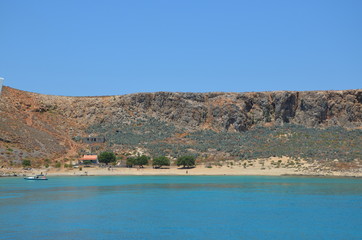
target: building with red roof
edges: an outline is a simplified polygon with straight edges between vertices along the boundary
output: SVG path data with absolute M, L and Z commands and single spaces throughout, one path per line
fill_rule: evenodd
M 81 158 L 80 158 L 78 162 L 80 163 L 78 164 L 87 164 L 91 163 L 94 164 L 98 164 L 98 156 L 96 155 L 85 155 Z

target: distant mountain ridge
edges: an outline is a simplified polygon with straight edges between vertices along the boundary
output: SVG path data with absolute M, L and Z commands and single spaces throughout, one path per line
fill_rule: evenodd
M 357 140 L 361 140 L 359 132 L 362 127 L 362 90 L 326 91 L 308 91 L 304 92 L 292 91 L 259 92 L 241 93 L 177 93 L 169 92 L 141 93 L 116 96 L 90 97 L 69 97 L 45 95 L 27 92 L 4 86 L 0 102 L 0 161 L 20 160 L 25 158 L 42 159 L 52 157 L 74 157 L 85 151 L 94 151 L 95 147 L 82 143 L 79 139 L 86 136 L 105 136 L 108 141 L 103 145 L 99 145 L 97 149 L 104 149 L 109 148 L 120 152 L 140 148 L 150 152 L 149 145 L 165 143 L 179 146 L 186 145 L 188 152 L 201 154 L 200 149 L 189 149 L 194 140 L 190 139 L 188 135 L 201 131 L 211 131 L 217 134 L 243 134 L 249 131 L 253 131 L 257 128 L 285 127 L 291 125 L 295 125 L 307 128 L 321 129 L 331 127 L 338 127 L 357 130 Z M 176 155 L 172 149 L 168 151 L 166 146 L 160 153 L 172 155 Z M 238 153 L 230 153 L 226 156 L 239 156 Z M 238 152 L 243 155 L 242 147 Z M 132 140 L 124 140 L 125 136 Z M 209 152 L 207 148 L 202 153 Z M 222 146 L 219 152 L 223 152 Z M 148 140 L 142 137 L 147 136 Z

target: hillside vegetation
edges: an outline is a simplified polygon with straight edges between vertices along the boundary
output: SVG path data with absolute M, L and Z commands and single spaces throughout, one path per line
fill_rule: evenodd
M 319 160 L 321 161 L 338 159 L 342 161 L 352 161 L 356 159 L 360 159 L 362 155 L 362 130 L 357 129 L 353 130 L 349 130 L 339 127 L 317 128 L 308 128 L 300 125 L 286 124 L 284 126 L 262 127 L 256 127 L 247 131 L 241 132 L 218 132 L 211 130 L 202 130 L 181 134 L 186 129 L 177 129 L 169 123 L 166 123 L 153 119 L 137 121 L 131 124 L 115 125 L 109 126 L 105 124 L 94 125 L 89 128 L 88 132 L 94 134 L 100 134 L 108 139 L 108 146 L 112 148 L 122 148 L 129 149 L 142 148 L 149 152 L 150 155 L 155 156 L 168 155 L 176 158 L 183 155 L 193 155 L 207 159 L 209 157 L 217 154 L 227 159 L 250 159 L 289 156 L 296 159 L 300 158 L 308 160 Z

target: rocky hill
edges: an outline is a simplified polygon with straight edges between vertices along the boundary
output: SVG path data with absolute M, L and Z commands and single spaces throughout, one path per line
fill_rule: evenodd
M 69 97 L 44 95 L 22 91 L 4 86 L 0 101 L 0 160 L 5 164 L 18 164 L 26 158 L 41 162 L 47 159 L 77 158 L 81 153 L 92 152 L 96 153 L 105 149 L 111 149 L 120 154 L 139 152 L 145 152 L 151 155 L 167 155 L 175 157 L 182 154 L 194 154 L 205 159 L 216 158 L 252 158 L 285 155 L 283 156 L 310 158 L 325 160 L 338 158 L 347 161 L 361 158 L 362 128 L 362 90 L 297 92 L 291 91 L 239 93 L 174 93 L 168 92 L 142 93 L 117 96 L 85 97 Z M 89 136 L 94 137 L 105 137 L 105 143 L 86 144 L 82 139 Z

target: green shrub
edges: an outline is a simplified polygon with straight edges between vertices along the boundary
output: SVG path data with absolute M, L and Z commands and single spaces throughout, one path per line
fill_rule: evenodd
M 195 166 L 195 157 L 193 156 L 182 156 L 178 158 L 176 163 L 178 167 L 182 165 L 184 169 L 185 168 L 189 168 Z
M 22 166 L 25 167 L 30 167 L 31 165 L 31 161 L 26 159 L 25 158 L 22 162 Z
M 135 158 L 133 157 L 128 157 L 126 161 L 126 166 L 129 167 L 133 167 L 133 166 L 135 162 Z
M 136 157 L 134 160 L 134 165 L 138 165 L 139 167 L 143 167 L 143 165 L 147 165 L 150 158 L 151 157 L 144 155 L 143 155 Z
M 112 152 L 104 152 L 100 153 L 98 157 L 98 161 L 102 163 L 106 163 L 107 166 L 109 164 L 107 163 L 116 162 L 116 157 L 114 153 Z
M 161 157 L 154 158 L 152 164 L 154 167 L 159 168 L 163 166 L 170 166 L 170 161 L 167 157 L 163 156 L 159 156 Z

